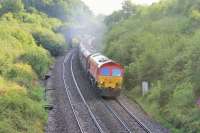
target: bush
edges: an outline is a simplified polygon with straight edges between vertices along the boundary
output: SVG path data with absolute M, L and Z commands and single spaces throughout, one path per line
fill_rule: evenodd
M 45 28 L 45 30 L 47 30 L 51 31 L 57 28 L 62 25 L 62 22 L 59 20 L 54 18 L 50 18 L 45 14 L 41 12 L 38 12 L 37 10 L 35 11 L 30 14 L 26 12 L 21 12 L 17 14 L 13 14 L 15 15 L 13 17 L 19 21 L 30 26 L 27 30 L 31 32 L 32 31 L 33 31 L 39 27 Z M 5 16 L 4 14 L 3 18 Z M 25 27 L 27 26 L 25 25 L 24 25 Z
M 107 17 L 106 22 L 109 27 L 109 29 L 105 36 L 105 47 L 104 51 L 107 56 L 123 64 L 126 68 L 124 86 L 125 86 L 129 97 L 134 98 L 142 104 L 146 111 L 172 129 L 172 132 L 198 132 L 199 128 L 195 125 L 199 123 L 199 119 L 194 118 L 199 116 L 196 111 L 195 102 L 200 96 L 200 51 L 199 39 L 200 33 L 199 19 L 200 11 L 198 7 L 200 3 L 198 0 L 191 1 L 185 0 L 170 0 L 168 1 L 164 0 L 147 7 L 139 6 L 134 7 L 134 13 L 127 18 L 123 18 L 123 12 L 127 11 L 123 9 Z M 150 92 L 143 97 L 139 92 L 138 86 L 140 86 L 142 81 L 148 81 L 150 84 Z
M 26 89 L 20 86 L 15 83 L 8 81 L 7 81 L 0 76 L 0 96 L 2 96 L 6 95 L 11 92 L 14 91 L 18 93 L 26 94 Z
M 190 130 L 190 124 L 193 120 L 193 115 L 197 115 L 198 114 L 194 114 L 193 110 L 195 110 L 195 99 L 194 94 L 192 90 L 193 86 L 192 87 L 191 83 L 186 82 L 182 84 L 177 86 L 171 98 L 167 107 L 166 108 L 166 112 L 168 112 L 168 121 L 172 121 L 172 123 L 176 128 L 180 128 L 180 127 L 184 126 L 184 132 L 192 132 L 192 130 L 198 131 L 197 130 L 199 129 L 194 129 Z
M 43 104 L 43 90 L 45 89 L 40 86 L 37 80 L 43 76 L 48 70 L 49 66 L 52 62 L 52 59 L 50 55 L 57 56 L 63 53 L 65 46 L 65 39 L 56 29 L 64 23 L 60 20 L 55 18 L 51 18 L 48 16 L 54 16 L 58 18 L 66 20 L 66 18 L 70 20 L 72 19 L 67 17 L 72 14 L 72 9 L 77 5 L 82 7 L 84 5 L 79 0 L 75 2 L 72 0 L 68 1 L 48 0 L 0 0 L 0 133 L 44 133 L 44 126 L 46 122 L 47 115 L 42 106 Z M 66 22 L 70 24 L 74 22 Z
M 41 103 L 36 102 L 28 98 L 26 95 L 17 93 L 13 91 L 8 94 L 4 96 L 0 96 L 0 120 L 1 118 L 0 127 L 0 132 L 14 132 L 19 133 L 23 132 L 42 133 L 43 131 L 43 125 L 46 120 L 46 113 L 45 113 Z
M 1 50 L 0 63 L 2 64 L 0 67 L 0 71 L 3 75 L 3 72 L 7 72 L 13 69 L 12 64 L 15 62 L 19 62 L 23 61 L 31 66 L 36 73 L 41 77 L 46 73 L 51 62 L 50 56 L 47 51 L 42 48 L 37 46 L 31 34 L 24 30 L 25 29 L 19 28 L 19 24 L 7 25 L 11 22 L 5 23 L 7 22 L 2 22 L 0 26 L 0 28 L 3 27 L 1 31 L 0 32 L 0 42 Z M 35 77 L 33 71 L 33 75 L 31 76 Z M 27 65 L 26 67 L 27 69 L 31 69 L 32 68 L 27 68 Z
M 50 31 L 44 30 L 41 29 L 41 30 L 33 32 L 33 36 L 35 39 L 37 43 L 38 44 L 39 44 L 44 48 L 48 50 L 51 54 L 51 55 L 56 56 L 58 56 L 64 53 L 64 48 L 65 50 L 64 45 L 65 41 L 62 35 L 58 34 L 56 34 Z
M 44 89 L 46 88 L 41 88 L 43 87 L 36 85 L 38 86 L 34 86 L 31 90 L 28 90 L 28 95 L 32 100 L 40 102 L 41 101 L 43 101 L 44 97 Z
M 27 51 L 22 56 L 21 54 L 20 60 L 21 60 L 26 63 L 27 63 L 32 66 L 33 70 L 37 73 L 37 76 L 38 74 L 40 78 L 46 73 L 47 73 L 50 63 L 51 65 L 51 60 L 49 55 L 47 51 L 46 51 L 40 47 L 39 48 L 35 47 L 34 49 Z
M 1 2 L 2 7 L 0 9 L 0 15 L 5 14 L 3 13 L 11 12 L 15 13 L 20 11 L 23 10 L 24 6 L 21 0 L 5 0 Z
M 5 76 L 9 79 L 14 81 L 18 83 L 22 86 L 25 85 L 26 87 L 30 87 L 34 85 L 37 79 L 37 77 L 35 73 L 33 71 L 31 67 L 32 66 L 30 66 L 26 64 L 13 64 L 15 65 L 11 67 L 10 70 L 8 70 Z

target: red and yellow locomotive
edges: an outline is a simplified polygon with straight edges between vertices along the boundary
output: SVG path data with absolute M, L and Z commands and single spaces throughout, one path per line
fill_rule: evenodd
M 94 53 L 85 48 L 83 44 L 81 43 L 79 46 L 79 56 L 81 64 L 85 72 L 87 73 L 90 80 L 93 86 L 94 85 L 99 91 L 101 96 L 106 97 L 115 97 L 119 96 L 122 86 L 124 72 L 124 68 L 119 64 L 112 60 L 99 53 Z

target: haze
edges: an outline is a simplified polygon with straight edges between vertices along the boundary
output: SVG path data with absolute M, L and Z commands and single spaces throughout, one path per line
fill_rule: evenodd
M 108 15 L 117 10 L 121 9 L 122 5 L 121 7 L 121 3 L 125 0 L 82 0 L 90 9 L 91 10 L 93 11 L 95 15 L 101 14 Z M 153 3 L 153 2 L 157 2 L 159 0 L 131 0 L 134 2 L 132 3 L 140 4 L 144 4 L 149 5 Z

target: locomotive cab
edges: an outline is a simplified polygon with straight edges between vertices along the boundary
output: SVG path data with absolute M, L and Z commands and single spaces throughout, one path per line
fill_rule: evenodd
M 118 64 L 112 61 L 111 61 L 104 64 L 98 69 L 97 86 L 100 90 L 101 88 L 101 96 L 109 98 L 114 98 L 120 95 L 121 90 L 122 86 L 124 71 L 124 69 Z
M 99 53 L 98 53 L 91 55 L 89 58 L 89 67 L 88 67 L 90 78 L 92 84 L 96 86 L 96 87 L 99 91 L 100 95 L 104 97 L 112 97 L 114 98 L 119 95 L 121 90 L 122 86 L 124 71 L 123 67 L 119 64 L 108 58 Z
M 112 63 L 108 63 L 108 64 L 102 66 L 99 70 L 98 83 L 98 87 L 103 88 L 105 88 L 113 90 L 121 89 L 123 77 L 123 73 L 124 73 L 122 68 L 116 64 Z

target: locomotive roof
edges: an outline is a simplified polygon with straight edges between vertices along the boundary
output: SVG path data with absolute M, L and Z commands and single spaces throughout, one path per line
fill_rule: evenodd
M 107 63 L 114 62 L 112 60 L 105 56 L 100 53 L 96 53 L 96 54 L 91 55 L 91 59 L 96 63 L 97 63 L 98 67 L 100 67 L 105 64 Z
M 97 53 L 93 46 L 92 45 L 92 41 L 95 39 L 90 39 L 89 42 L 87 38 L 86 40 L 83 40 L 80 44 L 81 51 L 86 58 L 88 58 L 88 57 L 94 61 L 97 65 L 99 68 L 103 65 L 109 63 L 110 63 L 119 64 L 117 63 L 105 56 L 100 53 Z

